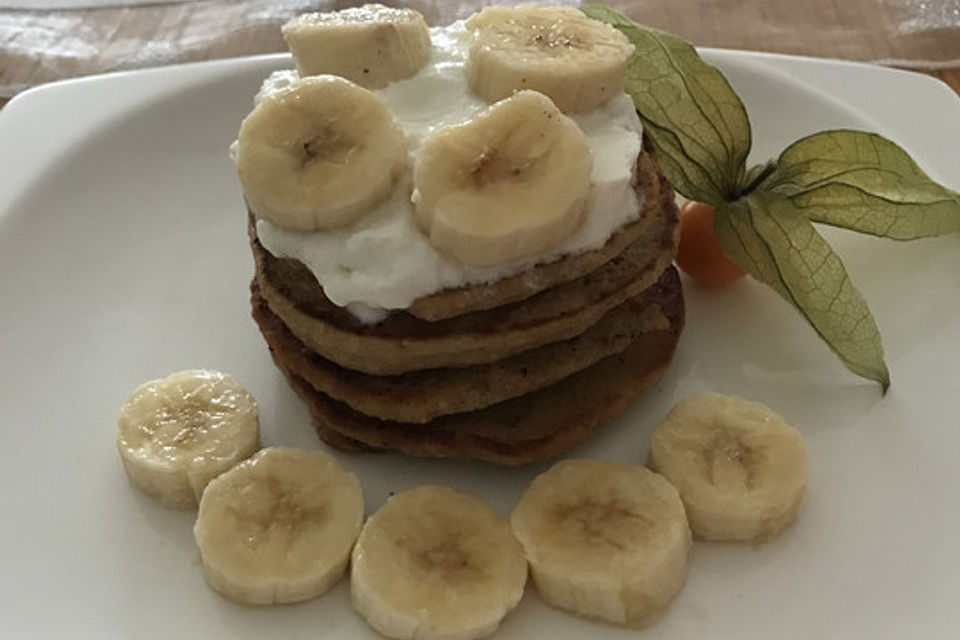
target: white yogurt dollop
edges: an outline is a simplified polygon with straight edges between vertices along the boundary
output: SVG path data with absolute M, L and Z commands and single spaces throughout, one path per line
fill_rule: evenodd
M 313 272 L 329 300 L 348 309 L 363 322 L 379 322 L 390 310 L 407 308 L 417 299 L 444 289 L 488 282 L 513 275 L 532 266 L 601 247 L 616 230 L 638 216 L 640 204 L 632 184 L 636 159 L 641 149 L 642 127 L 630 98 L 625 93 L 592 112 L 572 116 L 584 132 L 593 154 L 591 202 L 583 224 L 569 238 L 541 255 L 490 268 L 467 267 L 438 254 L 415 224 L 410 199 L 412 188 L 409 176 L 399 181 L 391 195 L 351 225 L 337 230 L 303 234 L 285 231 L 264 220 L 257 220 L 257 234 L 263 246 L 275 256 L 298 259 Z M 465 123 L 489 105 L 469 92 L 463 72 L 469 35 L 461 21 L 446 27 L 431 29 L 433 52 L 430 62 L 414 77 L 393 83 L 376 92 L 393 113 L 410 141 L 411 158 L 425 137 L 443 127 Z M 257 96 L 257 101 L 295 80 L 296 71 L 279 71 L 268 77 Z

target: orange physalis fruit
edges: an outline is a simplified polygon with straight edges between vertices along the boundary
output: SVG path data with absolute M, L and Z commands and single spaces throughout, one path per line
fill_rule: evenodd
M 745 272 L 727 257 L 715 235 L 714 226 L 715 211 L 713 206 L 689 200 L 680 207 L 680 226 L 681 232 L 676 262 L 679 268 L 701 286 L 712 288 L 725 286 L 738 280 L 744 276 Z

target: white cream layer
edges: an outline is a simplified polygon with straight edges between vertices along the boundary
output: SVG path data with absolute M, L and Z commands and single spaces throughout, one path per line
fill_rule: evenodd
M 363 322 L 374 323 L 386 317 L 388 310 L 407 308 L 417 299 L 447 288 L 484 283 L 513 275 L 534 265 L 601 247 L 618 228 L 637 217 L 640 205 L 632 183 L 636 159 L 640 151 L 642 128 L 631 99 L 625 93 L 592 112 L 572 116 L 586 134 L 593 156 L 591 207 L 580 229 L 557 246 L 540 255 L 491 268 L 468 267 L 444 257 L 433 248 L 415 224 L 410 199 L 412 190 L 409 175 L 397 184 L 391 196 L 352 225 L 337 230 L 303 234 L 283 230 L 264 220 L 257 220 L 257 234 L 263 246 L 275 256 L 299 259 L 313 272 L 330 301 L 347 308 Z M 489 105 L 469 92 L 463 72 L 469 35 L 461 21 L 447 27 L 431 29 L 433 52 L 430 62 L 414 77 L 393 83 L 376 92 L 390 108 L 409 139 L 411 159 L 424 137 L 443 127 L 464 123 Z M 266 79 L 257 97 L 258 101 L 296 79 L 296 71 L 278 71 Z

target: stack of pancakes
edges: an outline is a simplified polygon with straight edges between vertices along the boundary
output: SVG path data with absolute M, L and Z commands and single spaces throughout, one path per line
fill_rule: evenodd
M 657 380 L 671 361 L 683 323 L 684 309 L 680 280 L 672 264 L 677 242 L 677 212 L 672 188 L 643 152 L 638 159 L 635 185 L 643 206 L 638 218 L 619 229 L 600 249 L 567 257 L 488 284 L 441 291 L 416 301 L 409 309 L 392 313 L 378 324 L 365 324 L 328 300 L 313 274 L 300 261 L 272 256 L 258 241 L 254 221 L 250 216 L 250 237 L 257 270 L 251 286 L 253 314 L 276 364 L 308 406 L 320 438 L 339 450 L 396 449 L 413 455 L 481 459 L 504 464 L 520 464 L 559 454 L 584 440 L 601 425 L 617 417 L 639 392 Z

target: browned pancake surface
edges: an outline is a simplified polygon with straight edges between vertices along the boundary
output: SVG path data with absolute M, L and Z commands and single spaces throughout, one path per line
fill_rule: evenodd
M 333 446 L 348 450 L 367 448 L 400 450 L 415 456 L 473 458 L 504 464 L 521 464 L 555 455 L 580 443 L 602 425 L 618 416 L 638 394 L 661 376 L 671 361 L 683 323 L 683 302 L 679 279 L 672 266 L 663 276 L 660 283 L 668 293 L 663 312 L 670 323 L 668 328 L 644 333 L 622 352 L 605 358 L 596 364 L 546 388 L 476 411 L 443 416 L 425 424 L 415 424 L 377 419 L 363 414 L 317 390 L 292 368 L 289 354 L 281 348 L 271 348 L 275 362 L 308 405 L 319 435 Z
M 579 336 L 526 351 L 500 361 L 471 367 L 432 369 L 391 376 L 375 376 L 344 368 L 312 352 L 289 331 L 263 300 L 255 280 L 252 285 L 253 316 L 269 345 L 296 372 L 318 390 L 370 416 L 404 422 L 423 423 L 442 415 L 479 409 L 542 388 L 595 363 L 605 357 L 621 351 L 645 332 L 669 328 L 669 321 L 659 309 L 669 301 L 670 294 L 660 282 L 610 311 L 597 323 Z

